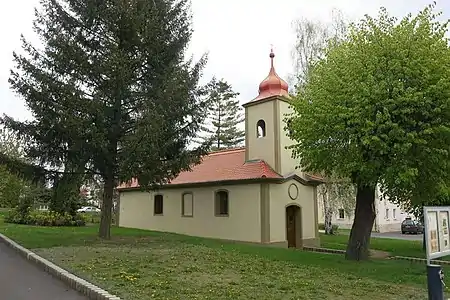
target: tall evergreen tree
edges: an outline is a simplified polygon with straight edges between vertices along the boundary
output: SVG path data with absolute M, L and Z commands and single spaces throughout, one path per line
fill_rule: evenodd
M 22 37 L 24 54 L 14 54 L 15 68 L 11 73 L 10 82 L 13 89 L 24 98 L 34 117 L 34 121 L 20 122 L 8 117 L 3 118 L 4 124 L 28 138 L 27 155 L 40 159 L 40 163 L 60 171 L 64 163 L 62 175 L 99 174 L 104 182 L 103 204 L 99 235 L 103 238 L 110 238 L 110 230 L 113 192 L 116 184 L 136 178 L 142 188 L 150 189 L 175 177 L 180 172 L 190 168 L 208 149 L 203 144 L 193 150 L 187 150 L 187 146 L 195 136 L 204 120 L 206 101 L 200 97 L 204 90 L 197 85 L 206 57 L 195 63 L 190 59 L 185 61 L 185 52 L 192 33 L 189 0 L 183 0 L 82 0 L 41 0 L 42 11 L 36 11 L 34 28 L 44 45 L 43 49 L 37 49 Z
M 212 150 L 217 150 L 235 147 L 241 145 L 245 138 L 245 132 L 237 127 L 238 125 L 244 121 L 241 108 L 236 97 L 240 94 L 233 91 L 232 86 L 222 79 L 218 81 L 216 78 L 213 78 L 206 88 L 207 93 L 207 97 L 210 102 L 207 112 L 208 120 L 201 128 L 204 135 L 199 140 L 212 143 Z

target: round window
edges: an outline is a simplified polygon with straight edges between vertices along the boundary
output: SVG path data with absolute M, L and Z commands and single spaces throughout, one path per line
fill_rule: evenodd
M 298 188 L 296 184 L 293 183 L 289 186 L 288 191 L 289 196 L 292 200 L 296 200 L 298 196 Z

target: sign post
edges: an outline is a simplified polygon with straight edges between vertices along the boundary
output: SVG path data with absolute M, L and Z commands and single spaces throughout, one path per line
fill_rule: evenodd
M 425 231 L 424 229 L 426 247 L 427 265 L 427 279 L 429 300 L 444 300 L 444 289 L 445 285 L 443 281 L 444 276 L 441 265 L 431 264 L 431 260 L 450 255 L 450 236 L 449 229 L 450 225 L 449 221 L 450 215 L 450 207 L 423 207 Z

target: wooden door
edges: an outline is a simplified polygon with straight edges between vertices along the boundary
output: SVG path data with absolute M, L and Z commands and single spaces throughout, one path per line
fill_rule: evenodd
M 290 206 L 286 208 L 286 223 L 287 235 L 288 247 L 296 247 L 296 207 L 294 206 Z

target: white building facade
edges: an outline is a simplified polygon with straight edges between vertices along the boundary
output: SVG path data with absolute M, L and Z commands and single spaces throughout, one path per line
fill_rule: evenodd
M 381 191 L 377 187 L 375 203 L 376 217 L 374 222 L 373 231 L 376 232 L 397 232 L 401 231 L 401 222 L 407 217 L 413 217 L 400 207 L 400 206 L 393 203 L 386 199 L 381 199 Z M 351 229 L 354 218 L 354 208 L 351 214 L 347 214 L 344 208 L 339 208 L 333 213 L 332 222 L 333 225 L 337 225 L 341 228 L 346 229 Z M 324 215 L 323 200 L 319 196 L 318 205 L 319 222 L 323 224 L 325 220 Z

